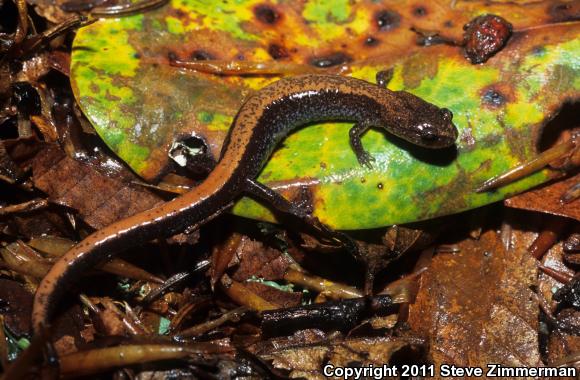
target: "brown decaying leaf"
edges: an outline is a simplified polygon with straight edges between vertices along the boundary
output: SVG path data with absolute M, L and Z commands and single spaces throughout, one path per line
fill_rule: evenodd
M 66 213 L 60 212 L 49 209 L 41 212 L 37 212 L 18 215 L 13 215 L 10 225 L 13 235 L 29 238 L 40 236 L 44 234 L 58 236 L 71 236 L 72 231 L 70 221 Z
M 238 267 L 232 275 L 233 280 L 242 281 L 254 276 L 262 278 L 266 280 L 278 280 L 283 279 L 286 271 L 292 261 L 280 251 L 276 249 L 269 247 L 258 241 L 246 239 L 238 253 L 240 261 Z
M 30 319 L 32 308 L 32 294 L 26 290 L 22 285 L 15 281 L 1 278 L 0 281 L 0 303 L 4 305 L 2 312 L 4 318 L 5 326 L 9 329 L 11 333 L 17 336 L 28 335 L 31 325 Z
M 212 257 L 212 282 L 218 280 L 223 274 L 227 266 L 237 262 L 237 266 L 231 275 L 234 283 L 234 288 L 227 288 L 228 293 L 243 287 L 244 291 L 254 294 L 270 304 L 280 307 L 289 307 L 299 305 L 302 298 L 301 292 L 286 292 L 258 282 L 243 282 L 252 277 L 258 277 L 266 280 L 283 281 L 288 268 L 292 262 L 288 257 L 278 250 L 267 246 L 260 242 L 234 232 L 228 240 L 214 249 Z M 252 304 L 243 302 L 242 305 L 250 306 Z
M 96 229 L 101 228 L 113 222 L 150 208 L 162 202 L 161 198 L 146 189 L 121 180 L 104 175 L 98 171 L 92 166 L 83 164 L 67 156 L 55 146 L 49 146 L 33 160 L 33 172 L 35 186 L 49 195 L 51 201 L 77 210 L 82 218 L 87 224 Z
M 21 168 L 17 165 L 9 154 L 5 146 L 5 142 L 0 140 L 0 178 L 5 181 L 9 183 L 13 183 L 20 178 L 22 178 L 24 174 Z
M 517 249 L 505 251 L 499 234 L 492 230 L 484 233 L 478 241 L 467 239 L 457 244 L 461 251 L 456 254 L 440 254 L 435 257 L 430 268 L 423 275 L 420 289 L 415 303 L 410 306 L 409 323 L 412 329 L 429 338 L 430 346 L 429 358 L 437 366 L 444 363 L 462 366 L 477 366 L 485 368 L 488 363 L 498 363 L 515 366 L 541 366 L 538 338 L 539 307 L 531 287 L 535 286 L 537 277 L 535 260 L 522 248 L 529 245 L 533 234 L 514 230 L 512 237 L 516 242 Z
M 56 329 L 53 334 L 54 340 L 53 338 L 55 349 L 61 354 L 66 354 L 77 351 L 86 342 L 84 338 L 81 334 L 84 326 L 83 312 L 81 308 L 78 304 L 75 304 L 59 317 L 55 323 Z
M 312 342 L 311 338 L 322 340 L 320 336 L 314 337 L 310 334 L 304 336 L 308 339 L 288 347 L 276 342 L 276 348 L 267 352 L 259 353 L 261 357 L 272 361 L 273 365 L 277 368 L 285 369 L 290 371 L 289 378 L 304 377 L 310 379 L 327 379 L 322 374 L 323 365 L 330 364 L 336 367 L 341 366 L 351 366 L 355 362 L 365 366 L 372 365 L 380 367 L 389 362 L 393 354 L 404 348 L 418 348 L 423 344 L 422 340 L 414 338 L 390 338 L 386 337 L 337 339 L 332 345 L 325 342 Z
M 541 212 L 568 217 L 580 221 L 580 198 L 570 203 L 563 203 L 560 199 L 565 192 L 574 185 L 580 182 L 580 173 L 567 179 L 548 184 L 511 198 L 504 201 L 505 205 L 510 207 Z
M 13 336 L 17 338 L 30 337 L 31 325 L 31 317 L 33 294 L 26 290 L 21 284 L 16 281 L 2 278 L 0 281 L 0 304 L 4 305 L 2 310 L 3 320 L 4 324 L 0 325 L 0 329 L 7 328 Z M 54 336 L 55 348 L 61 353 L 68 353 L 77 350 L 82 339 L 79 334 L 80 327 L 82 324 L 81 312 L 80 307 L 75 306 L 59 317 L 55 324 Z

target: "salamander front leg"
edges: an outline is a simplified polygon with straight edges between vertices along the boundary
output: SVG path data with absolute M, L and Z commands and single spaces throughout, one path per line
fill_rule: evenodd
M 353 150 L 360 164 L 369 168 L 372 169 L 372 162 L 375 161 L 374 157 L 364 149 L 361 139 L 362 135 L 369 129 L 371 128 L 371 124 L 367 122 L 359 122 L 352 127 L 349 132 L 350 143 Z
M 322 223 L 303 208 L 289 201 L 278 193 L 266 186 L 254 180 L 247 179 L 246 192 L 250 195 L 262 201 L 283 213 L 288 214 L 300 219 L 307 225 L 312 227 L 324 237 L 339 243 L 355 257 L 359 257 L 359 251 L 358 246 L 354 240 L 345 234 L 331 229 Z
M 389 69 L 376 72 L 376 83 L 379 87 L 384 88 L 386 88 L 392 78 L 394 73 L 392 68 Z

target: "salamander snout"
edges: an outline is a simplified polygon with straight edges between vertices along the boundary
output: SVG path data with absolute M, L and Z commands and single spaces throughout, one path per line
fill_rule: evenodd
M 453 114 L 448 108 L 443 108 L 440 110 L 441 114 L 442 124 L 439 130 L 439 138 L 441 142 L 445 147 L 454 145 L 458 137 L 458 131 L 456 127 L 452 122 L 453 118 Z
M 458 135 L 457 129 L 452 122 L 453 115 L 451 111 L 445 108 L 443 108 L 436 111 L 428 121 L 424 121 L 415 125 L 415 130 L 419 141 L 416 141 L 417 144 L 425 147 L 434 148 L 442 148 L 450 146 L 454 144 Z
M 439 137 L 436 129 L 433 125 L 429 123 L 424 123 L 426 124 L 421 124 L 417 126 L 417 130 L 421 139 L 422 140 L 428 144 L 437 141 Z
M 448 108 L 441 108 L 405 91 L 400 91 L 396 93 L 401 103 L 396 111 L 396 117 L 393 123 L 389 115 L 384 116 L 387 124 L 391 120 L 391 126 L 395 125 L 393 133 L 414 144 L 422 147 L 435 149 L 453 146 L 458 136 L 458 132 L 453 122 L 453 114 Z

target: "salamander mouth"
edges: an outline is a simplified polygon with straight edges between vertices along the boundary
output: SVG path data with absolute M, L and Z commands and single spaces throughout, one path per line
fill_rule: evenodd
M 429 148 L 440 148 L 450 146 L 455 142 L 456 136 L 456 128 L 452 125 L 443 127 L 428 123 L 424 123 L 416 126 L 416 144 Z

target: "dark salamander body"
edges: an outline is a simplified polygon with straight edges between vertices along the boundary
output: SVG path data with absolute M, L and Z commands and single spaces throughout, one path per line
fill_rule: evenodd
M 51 269 L 41 283 L 35 295 L 32 320 L 35 333 L 39 333 L 42 326 L 48 324 L 62 295 L 70 284 L 86 271 L 123 250 L 158 237 L 174 235 L 188 227 L 195 228 L 221 213 L 243 194 L 254 195 L 263 199 L 273 192 L 254 181 L 277 145 L 294 129 L 309 123 L 330 120 L 356 122 L 350 133 L 352 146 L 360 162 L 369 165 L 371 158 L 363 149 L 360 140 L 361 135 L 370 127 L 379 127 L 414 144 L 430 148 L 441 148 L 453 145 L 457 137 L 457 131 L 452 122 L 452 112 L 437 107 L 407 92 L 395 92 L 358 79 L 329 75 L 305 75 L 282 79 L 262 89 L 248 99 L 241 108 L 234 121 L 217 166 L 201 184 L 187 193 L 159 206 L 114 223 L 90 235 L 67 252 Z

